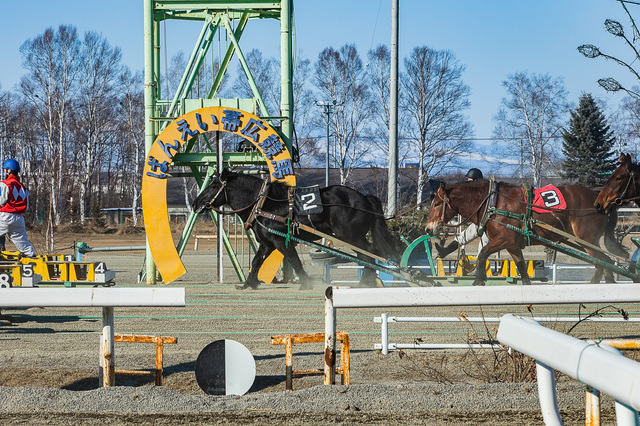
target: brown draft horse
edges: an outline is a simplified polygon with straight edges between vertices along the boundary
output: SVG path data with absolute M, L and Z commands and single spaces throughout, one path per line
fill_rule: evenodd
M 628 252 L 612 237 L 617 217 L 607 217 L 598 213 L 593 206 L 598 193 L 585 187 L 575 185 L 557 186 L 564 197 L 567 207 L 563 210 L 550 209 L 548 213 L 540 213 L 532 212 L 533 219 L 545 223 L 594 245 L 598 246 L 600 238 L 604 234 L 604 243 L 608 250 L 615 254 L 626 257 Z M 433 236 L 439 228 L 447 223 L 457 214 L 479 226 L 489 200 L 489 180 L 481 180 L 456 184 L 448 187 L 443 182 L 432 196 L 432 202 L 426 226 L 429 233 Z M 522 251 L 527 243 L 527 236 L 508 228 L 503 224 L 508 224 L 524 230 L 524 222 L 517 218 L 511 218 L 498 214 L 492 214 L 486 222 L 485 231 L 490 241 L 478 254 L 477 265 L 484 265 L 491 254 L 501 250 L 506 249 L 514 260 L 524 285 L 531 284 Z M 501 182 L 496 185 L 495 207 L 500 210 L 523 215 L 527 208 L 522 187 Z M 591 283 L 599 283 L 604 273 L 606 282 L 614 282 L 613 273 L 597 263 Z M 566 238 L 535 225 L 532 230 L 535 234 L 554 242 L 561 241 Z M 603 253 L 588 247 L 579 247 L 591 256 L 610 263 L 610 258 Z M 486 281 L 486 268 L 476 268 L 476 275 L 473 285 L 484 285 Z M 543 244 L 531 237 L 530 244 Z M 564 241 L 569 245 L 573 243 Z
M 621 154 L 619 160 L 619 166 L 612 174 L 602 188 L 595 202 L 595 207 L 597 211 L 604 214 L 608 214 L 617 207 L 624 203 L 633 201 L 637 204 L 640 197 L 640 166 L 633 163 L 629 154 Z

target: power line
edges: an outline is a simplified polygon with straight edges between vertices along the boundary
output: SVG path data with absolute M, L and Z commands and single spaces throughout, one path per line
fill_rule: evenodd
M 471 141 L 508 141 L 512 140 L 516 141 L 525 140 L 525 137 L 506 137 L 504 138 L 449 138 L 446 140 Z M 381 138 L 374 136 L 361 136 L 357 139 L 370 140 L 381 140 Z M 307 136 L 306 139 L 321 139 L 325 138 L 325 136 Z M 563 137 L 557 135 L 553 136 L 548 136 L 543 139 L 560 139 Z M 416 138 L 404 137 L 399 137 L 398 140 L 416 140 Z

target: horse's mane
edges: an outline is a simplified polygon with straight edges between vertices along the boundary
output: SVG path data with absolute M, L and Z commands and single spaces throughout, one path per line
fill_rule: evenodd
M 485 200 L 489 195 L 489 180 L 481 179 L 482 180 L 468 181 L 461 182 L 447 187 L 447 191 L 452 191 L 456 188 L 462 191 L 467 202 L 471 204 L 478 203 Z M 521 185 L 518 185 L 500 181 L 495 182 L 496 187 L 502 196 L 511 197 L 517 197 L 521 191 Z
M 288 195 L 288 190 L 291 186 L 280 181 L 271 181 L 269 193 L 271 197 L 278 198 L 287 199 Z M 263 178 L 254 175 L 250 175 L 245 173 L 235 172 L 229 172 L 229 176 L 245 177 L 261 185 L 264 180 Z

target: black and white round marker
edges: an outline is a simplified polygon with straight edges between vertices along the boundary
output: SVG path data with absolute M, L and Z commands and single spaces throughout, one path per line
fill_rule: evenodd
M 198 384 L 203 391 L 210 395 L 244 395 L 251 387 L 255 379 L 256 370 L 255 361 L 252 354 L 244 345 L 232 340 L 217 340 L 206 346 L 200 353 L 195 364 L 195 375 Z

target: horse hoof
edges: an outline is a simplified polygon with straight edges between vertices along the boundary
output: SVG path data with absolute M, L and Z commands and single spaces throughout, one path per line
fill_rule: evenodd
M 471 284 L 474 286 L 485 286 L 485 282 L 479 281 L 475 281 Z
M 248 289 L 257 290 L 259 285 L 260 284 L 246 284 L 246 283 L 243 285 L 236 285 L 235 288 L 239 290 L 244 290 Z

